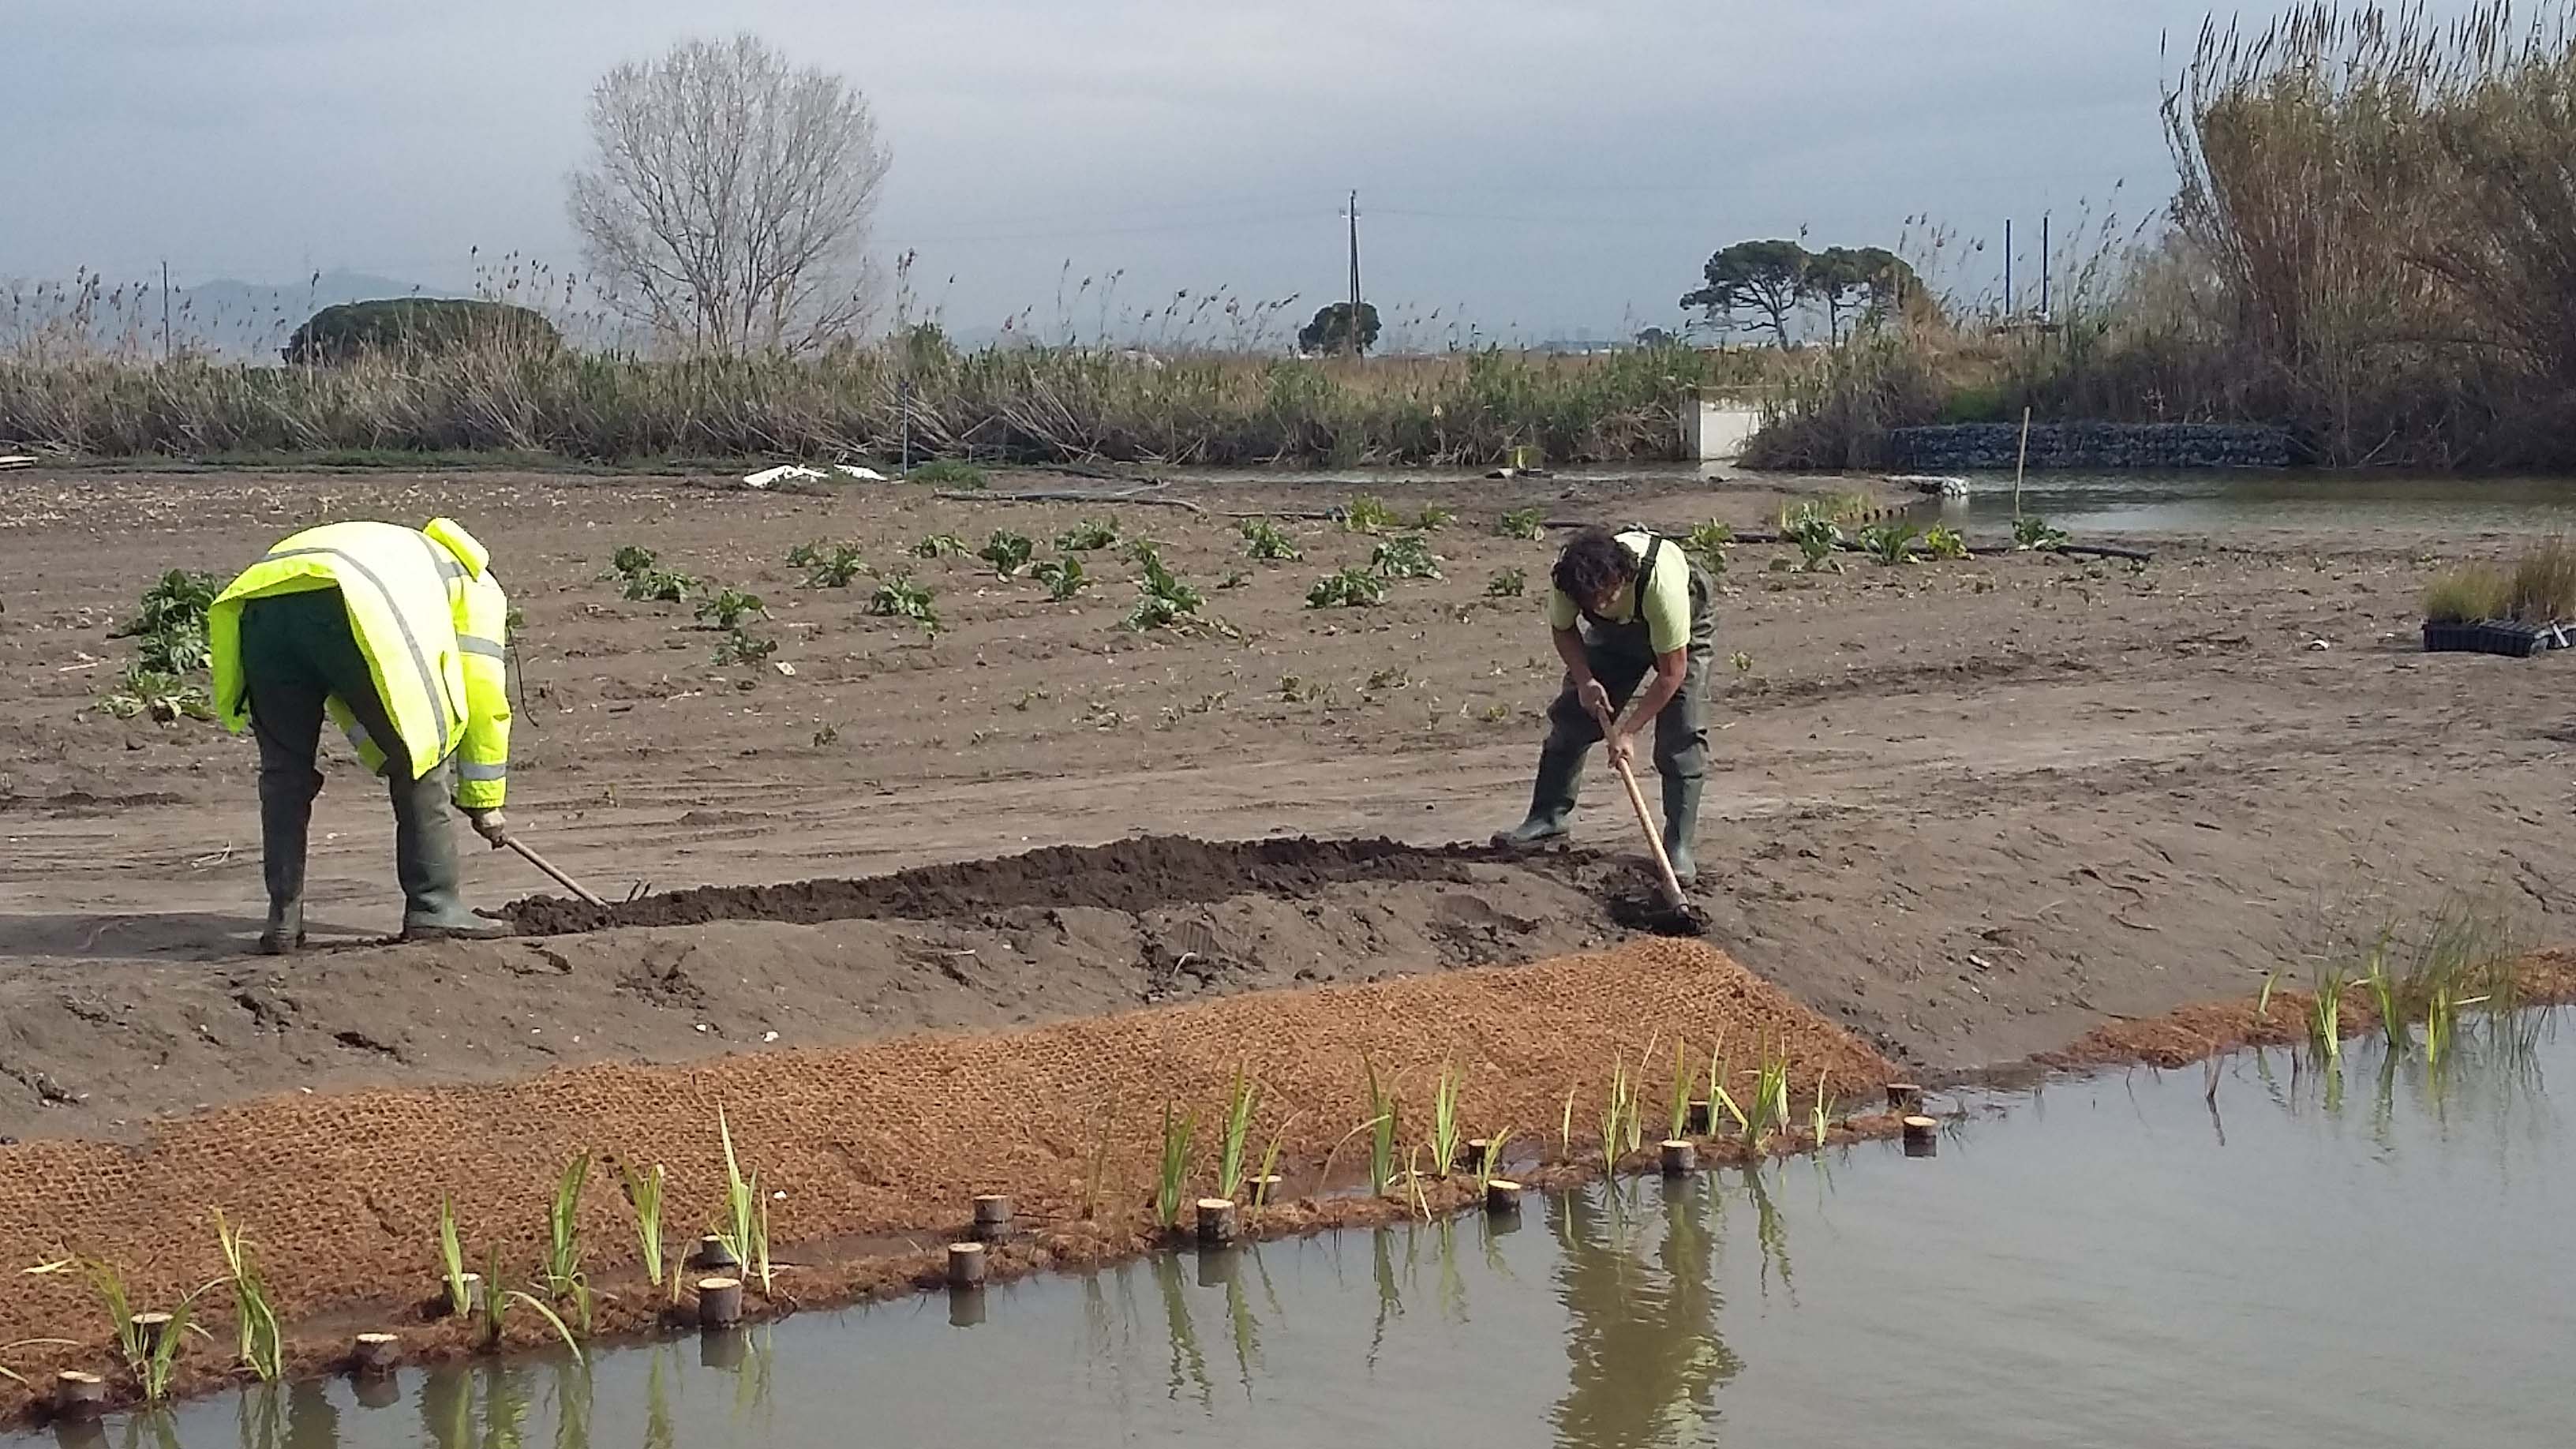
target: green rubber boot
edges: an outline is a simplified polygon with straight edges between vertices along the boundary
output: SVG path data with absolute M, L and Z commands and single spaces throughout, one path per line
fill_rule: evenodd
M 264 876 L 269 900 L 267 917 L 257 945 L 262 952 L 273 955 L 291 952 L 305 944 L 303 903 L 311 796 L 269 788 L 263 780 L 261 807 Z
M 1529 815 L 1518 827 L 1493 837 L 1495 847 L 1510 849 L 1535 847 L 1569 836 L 1571 817 L 1575 808 L 1583 765 L 1584 749 L 1550 746 L 1542 750 Z
M 1693 844 L 1704 779 L 1700 776 L 1681 777 L 1666 775 L 1662 781 L 1664 823 L 1662 838 L 1666 853 L 1676 879 L 1686 887 L 1696 880 Z
M 405 915 L 402 935 L 405 940 L 494 939 L 516 934 L 510 924 L 477 916 L 464 904 L 460 888 L 461 872 L 447 800 L 446 770 L 437 769 L 415 781 L 394 781 L 390 788 L 396 823 L 397 874 L 405 895 Z

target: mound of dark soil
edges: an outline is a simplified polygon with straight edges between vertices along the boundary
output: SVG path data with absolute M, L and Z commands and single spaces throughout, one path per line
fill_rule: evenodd
M 826 879 L 774 885 L 696 888 L 600 907 L 552 896 L 529 897 L 503 909 L 524 935 L 559 935 L 619 926 L 695 925 L 724 920 L 760 920 L 802 924 L 854 919 L 952 920 L 1015 906 L 1094 907 L 1134 914 L 1177 903 L 1212 902 L 1250 893 L 1295 899 L 1342 882 L 1465 881 L 1467 865 L 1504 858 L 1488 847 L 1459 845 L 1430 850 L 1386 840 L 1318 840 L 1302 837 L 1251 842 L 1209 842 L 1180 836 L 1139 836 L 1096 847 L 1049 847 L 1011 857 L 920 868 L 867 879 Z

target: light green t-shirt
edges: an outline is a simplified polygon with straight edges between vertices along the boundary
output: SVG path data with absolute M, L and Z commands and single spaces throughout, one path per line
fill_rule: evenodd
M 1690 629 L 1690 564 L 1681 547 L 1668 541 L 1657 556 L 1654 568 L 1644 590 L 1644 611 L 1651 650 L 1660 655 L 1686 648 Z M 1582 615 L 1578 603 L 1558 588 L 1550 587 L 1546 606 L 1548 623 L 1552 629 L 1573 629 Z M 1599 616 L 1613 623 L 1630 623 L 1638 592 L 1633 585 L 1622 589 L 1612 607 Z M 1642 563 L 1655 535 L 1642 530 L 1619 533 L 1616 540 Z

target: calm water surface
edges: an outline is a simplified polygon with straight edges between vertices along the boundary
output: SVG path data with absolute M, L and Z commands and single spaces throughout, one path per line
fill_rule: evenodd
M 600 1352 L 586 1371 L 559 1359 L 399 1376 L 360 1401 L 345 1381 L 190 1403 L 166 1415 L 8 1442 L 314 1449 L 662 1446 L 1020 1445 L 1417 1443 L 1778 1446 L 2565 1445 L 2576 1417 L 2576 1313 L 2566 1289 L 2576 1278 L 2576 1155 L 2545 1083 L 2576 1066 L 2576 1040 L 2541 1022 L 2528 1051 L 2464 1050 L 2439 1074 L 2356 1043 L 2331 1079 L 2279 1052 L 2204 1072 L 2116 1074 L 1973 1103 L 1929 1161 L 1880 1145 L 1680 1183 L 1631 1182 L 1529 1201 L 1517 1227 L 1474 1219 L 1143 1262 L 1098 1274 L 998 1286 L 977 1303 L 937 1297 L 791 1320 L 725 1337 Z

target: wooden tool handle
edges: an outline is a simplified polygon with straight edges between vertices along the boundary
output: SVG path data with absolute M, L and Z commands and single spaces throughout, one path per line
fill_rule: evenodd
M 511 836 L 505 842 L 508 848 L 586 903 L 596 907 L 605 907 L 606 903 L 532 849 Z
M 1613 764 L 1624 786 L 1659 872 L 1670 905 L 1676 909 L 1688 909 L 1688 900 L 1673 869 L 1641 790 L 1627 762 L 1613 755 Z

